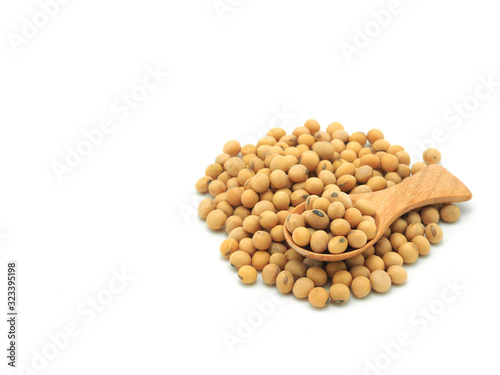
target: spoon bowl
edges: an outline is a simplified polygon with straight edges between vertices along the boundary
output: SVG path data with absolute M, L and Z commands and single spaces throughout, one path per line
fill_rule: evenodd
M 322 261 L 338 261 L 352 258 L 362 253 L 375 244 L 395 220 L 406 213 L 419 207 L 440 203 L 446 203 L 463 202 L 472 199 L 472 193 L 460 180 L 441 165 L 434 164 L 425 167 L 415 175 L 388 189 L 370 193 L 349 195 L 353 204 L 360 200 L 369 200 L 373 202 L 376 210 L 374 217 L 377 228 L 377 235 L 361 248 L 339 254 L 317 253 L 299 246 L 295 244 L 286 226 L 284 226 L 285 238 L 289 246 L 305 257 Z M 302 214 L 305 210 L 305 202 L 296 207 L 290 214 Z

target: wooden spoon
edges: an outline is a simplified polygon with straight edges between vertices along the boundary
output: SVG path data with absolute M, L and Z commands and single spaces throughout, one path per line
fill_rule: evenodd
M 413 176 L 405 180 L 401 183 L 391 188 L 372 193 L 350 195 L 353 204 L 359 200 L 366 199 L 371 201 L 375 204 L 376 212 L 374 217 L 377 228 L 377 235 L 362 248 L 340 254 L 316 253 L 298 246 L 294 242 L 285 224 L 284 229 L 286 241 L 291 247 L 302 255 L 309 258 L 322 261 L 339 261 L 354 257 L 362 253 L 377 242 L 394 221 L 404 214 L 416 208 L 439 203 L 463 202 L 472 199 L 472 195 L 469 189 L 456 177 L 440 165 L 434 164 L 426 167 Z M 305 202 L 295 208 L 291 213 L 302 214 L 305 210 Z

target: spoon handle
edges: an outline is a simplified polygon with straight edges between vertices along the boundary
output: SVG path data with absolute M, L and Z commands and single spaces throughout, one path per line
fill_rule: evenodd
M 379 193 L 373 193 L 372 199 L 377 207 L 378 212 L 385 213 L 383 212 L 392 213 L 383 218 L 391 222 L 396 218 L 418 207 L 440 203 L 447 203 L 467 201 L 471 199 L 472 195 L 469 189 L 456 177 L 442 166 L 437 164 L 427 166 L 413 176 L 392 188 L 386 190 Z

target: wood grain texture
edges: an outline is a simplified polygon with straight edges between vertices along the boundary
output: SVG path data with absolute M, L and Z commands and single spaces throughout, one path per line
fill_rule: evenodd
M 396 219 L 415 208 L 440 203 L 450 203 L 467 201 L 472 199 L 472 192 L 455 176 L 443 167 L 437 164 L 425 167 L 420 172 L 391 188 L 372 193 L 350 195 L 353 202 L 364 199 L 370 200 L 375 204 L 376 210 L 374 217 L 377 228 L 377 235 L 362 248 L 340 254 L 333 254 L 325 253 L 319 254 L 300 247 L 295 244 L 285 225 L 285 239 L 290 246 L 305 257 L 322 261 L 339 261 L 354 257 L 362 253 L 377 242 Z M 305 209 L 305 202 L 294 209 L 291 213 L 302 214 Z

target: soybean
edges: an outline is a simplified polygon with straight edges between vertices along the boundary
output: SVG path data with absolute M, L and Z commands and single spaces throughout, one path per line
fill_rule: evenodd
M 390 268 L 390 267 L 394 265 L 401 266 L 403 265 L 404 261 L 401 255 L 395 252 L 388 252 L 382 257 L 385 267 L 386 270 Z
M 310 242 L 310 246 L 313 251 L 317 253 L 322 253 L 328 248 L 330 239 L 328 233 L 322 230 L 317 230 L 311 237 Z
M 310 291 L 308 295 L 308 299 L 311 305 L 317 308 L 321 308 L 325 307 L 328 302 L 329 298 L 329 293 L 322 287 L 315 287 Z
M 347 236 L 347 235 L 351 230 L 351 226 L 347 220 L 343 219 L 336 219 L 332 221 L 330 225 L 330 232 L 336 236 Z
M 369 269 L 367 267 L 358 265 L 352 268 L 348 271 L 350 272 L 353 279 L 354 279 L 359 276 L 362 276 L 369 277 L 370 273 L 371 273 Z
M 443 237 L 443 231 L 439 225 L 434 223 L 428 225 L 425 231 L 426 237 L 431 244 L 435 244 L 440 243 Z
M 211 211 L 206 218 L 207 225 L 210 229 L 215 231 L 219 230 L 223 228 L 228 217 L 224 211 L 219 209 L 218 209 Z
M 276 280 L 276 285 L 278 289 L 281 293 L 286 294 L 292 291 L 294 283 L 294 278 L 291 272 L 289 271 L 284 270 L 279 273 Z
M 310 279 L 306 277 L 301 277 L 294 283 L 292 291 L 293 291 L 294 296 L 300 299 L 302 299 L 307 298 L 311 290 L 315 288 L 314 282 Z
M 350 291 L 348 287 L 346 285 L 339 283 L 340 284 L 335 284 L 330 288 L 329 293 L 330 298 L 334 304 L 344 304 L 349 300 L 350 296 Z
M 307 228 L 303 227 L 299 227 L 293 231 L 292 236 L 293 242 L 299 246 L 304 247 L 305 247 L 310 244 L 311 235 L 310 231 Z
M 426 225 L 433 223 L 438 223 L 440 219 L 440 215 L 439 210 L 432 206 L 428 206 L 421 209 L 420 212 L 421 219 L 423 224 Z
M 230 263 L 234 268 L 239 269 L 243 266 L 246 265 L 251 265 L 251 256 L 247 253 L 243 251 L 237 251 L 230 255 L 229 260 Z
M 253 235 L 252 240 L 253 244 L 257 250 L 265 250 L 269 249 L 272 243 L 272 239 L 269 233 L 268 233 L 264 231 L 258 231 Z
M 369 279 L 367 277 L 363 276 L 357 276 L 352 282 L 351 289 L 353 294 L 358 298 L 363 298 L 367 296 L 370 292 L 371 290 L 371 283 Z
M 367 236 L 363 231 L 359 230 L 353 230 L 348 233 L 347 237 L 349 245 L 356 249 L 359 248 L 363 247 L 367 242 Z
M 258 276 L 258 274 L 257 270 L 253 267 L 249 265 L 245 265 L 240 268 L 238 272 L 238 276 L 241 281 L 246 284 L 251 284 L 255 282 Z
M 263 270 L 264 267 L 269 264 L 270 255 L 269 252 L 260 250 L 254 253 L 252 257 L 252 266 L 259 271 Z
M 407 272 L 402 266 L 396 265 L 392 265 L 394 266 L 389 267 L 386 273 L 390 276 L 392 283 L 397 284 L 397 285 L 402 284 L 406 281 L 408 277 Z
M 461 214 L 460 208 L 456 205 L 454 204 L 446 204 L 448 205 L 443 205 L 443 206 L 440 210 L 440 218 L 444 221 L 448 223 L 452 223 L 456 222 L 459 218 Z
M 327 273 L 323 268 L 316 266 L 317 267 L 312 267 L 307 270 L 306 275 L 307 277 L 313 281 L 315 286 L 322 286 L 326 284 L 328 280 L 328 276 Z
M 336 236 L 330 240 L 328 244 L 328 249 L 330 253 L 335 254 L 340 254 L 347 250 L 349 244 L 347 238 L 343 236 Z
M 430 251 L 430 247 L 431 247 L 430 243 L 428 239 L 422 235 L 417 235 L 419 236 L 414 237 L 412 241 L 417 247 L 419 252 L 419 255 L 423 255 L 421 256 L 427 255 Z
M 370 280 L 372 288 L 377 292 L 382 293 L 384 293 L 388 291 L 391 287 L 392 282 L 391 278 L 388 273 L 382 270 L 377 270 L 373 272 L 372 272 L 370 276 Z
M 429 165 L 432 164 L 438 164 L 441 160 L 441 154 L 437 149 L 433 148 L 428 148 L 430 149 L 425 150 L 423 154 L 423 158 L 425 163 Z
M 347 286 L 348 287 L 350 287 L 352 282 L 353 281 L 352 276 L 349 271 L 344 270 L 340 270 L 335 273 L 335 274 L 332 279 L 333 284 L 341 283 Z
M 408 242 L 406 242 L 400 246 L 398 250 L 398 254 L 403 258 L 404 263 L 408 264 L 412 264 L 413 263 L 417 260 L 419 256 L 419 252 L 417 247 L 414 243 Z
M 222 256 L 228 259 L 232 254 L 238 250 L 238 242 L 234 239 L 226 239 L 221 243 L 220 248 L 220 252 Z
M 421 223 L 414 223 L 409 225 L 405 232 L 405 237 L 406 237 L 408 241 L 412 241 L 414 237 L 418 236 L 419 235 L 423 235 L 425 232 L 425 226 Z
M 277 277 L 281 271 L 281 269 L 278 265 L 269 263 L 262 270 L 262 278 L 264 282 L 268 285 L 275 285 L 276 283 Z
M 371 273 L 372 273 L 377 270 L 385 270 L 386 266 L 384 260 L 380 257 L 376 255 L 373 255 L 365 259 L 365 267 L 368 268 Z
M 280 253 L 275 253 L 271 255 L 269 260 L 269 264 L 273 264 L 277 266 L 282 270 L 284 270 L 286 264 L 289 260 L 288 259 L 284 254 Z
M 303 260 L 295 259 L 290 261 L 285 265 L 284 269 L 292 273 L 292 276 L 293 274 L 295 280 L 306 276 L 307 269 L 306 265 L 301 261 Z
M 341 270 L 345 270 L 348 268 L 347 267 L 344 261 L 333 261 L 335 262 L 330 262 L 326 264 L 325 271 L 327 272 L 327 276 L 332 279 L 334 275 L 337 271 Z
M 330 225 L 330 221 L 329 217 L 325 212 L 318 209 L 314 209 L 310 211 L 305 211 L 308 213 L 307 217 L 307 221 L 310 226 L 316 229 L 321 230 L 326 228 Z
M 209 214 L 216 209 L 216 204 L 214 200 L 209 198 L 204 198 L 199 204 L 198 209 L 198 213 L 201 219 L 206 219 Z

